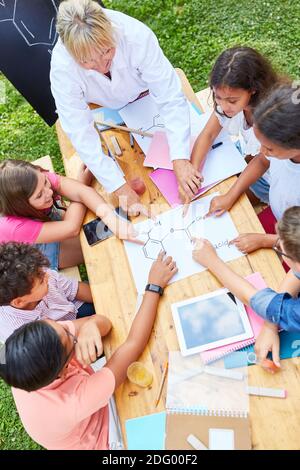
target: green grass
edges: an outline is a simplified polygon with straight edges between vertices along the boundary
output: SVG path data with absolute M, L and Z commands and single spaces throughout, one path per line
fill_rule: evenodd
M 166 55 L 175 67 L 179 67 L 184 70 L 193 87 L 197 91 L 207 86 L 207 78 L 212 65 L 220 52 L 229 46 L 240 44 L 254 47 L 266 54 L 281 71 L 299 79 L 300 57 L 300 7 L 299 0 L 252 0 L 193 0 L 189 1 L 177 0 L 104 0 L 107 7 L 111 7 L 138 18 L 154 30 Z M 64 171 L 54 128 L 50 129 L 46 125 L 11 85 L 0 74 L 0 85 L 5 85 L 6 103 L 0 106 L 0 160 L 9 157 L 33 160 L 43 155 L 51 154 L 56 171 Z M 18 418 L 9 389 L 0 381 L 0 449 L 36 449 L 40 447 L 31 441 L 23 429 Z

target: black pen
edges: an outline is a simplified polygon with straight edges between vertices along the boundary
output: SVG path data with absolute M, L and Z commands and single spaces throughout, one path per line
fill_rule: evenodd
M 212 149 L 215 149 L 224 144 L 222 143 L 224 142 L 219 142 L 217 143 L 212 145 Z

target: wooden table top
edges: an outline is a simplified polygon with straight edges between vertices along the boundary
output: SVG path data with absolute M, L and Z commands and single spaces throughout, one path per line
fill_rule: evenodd
M 116 402 L 124 436 L 126 441 L 125 420 L 164 410 L 166 386 L 159 404 L 155 409 L 155 401 L 168 351 L 179 349 L 170 307 L 172 303 L 213 291 L 221 287 L 215 276 L 205 271 L 172 284 L 165 289 L 165 293 L 160 302 L 157 317 L 149 343 L 139 360 L 143 362 L 153 373 L 154 378 L 151 386 L 145 389 L 135 386 L 127 381 L 116 390 Z M 82 232 L 81 243 L 94 301 L 97 313 L 105 315 L 111 319 L 113 326 L 112 333 L 103 341 L 107 358 L 125 341 L 136 311 L 137 293 L 123 243 L 114 237 L 92 247 L 88 245 Z M 253 449 L 300 449 L 298 434 L 300 430 L 299 394 L 300 358 L 282 361 L 282 371 L 273 377 L 258 366 L 248 367 L 250 385 L 284 388 L 288 390 L 288 398 L 280 399 L 260 397 L 250 397 L 250 414 Z M 165 200 L 147 175 L 153 170 L 143 167 L 143 154 L 135 141 L 134 150 L 130 147 L 128 134 L 122 131 L 108 130 L 106 136 L 116 135 L 123 153 L 118 160 L 128 180 L 140 176 L 148 187 L 142 198 L 143 204 L 161 204 L 161 212 L 169 208 Z M 255 272 L 260 272 L 268 286 L 275 289 L 281 281 L 285 274 L 277 255 L 271 250 L 264 249 L 230 262 L 230 266 L 243 277 Z M 252 232 L 259 232 L 263 233 L 263 229 L 247 197 L 243 195 L 231 210 L 230 214 L 239 233 Z M 57 131 L 67 176 L 76 177 L 80 159 L 57 121 Z M 212 189 L 208 194 L 217 191 L 224 194 L 237 178 L 232 177 Z M 183 82 L 183 88 L 190 100 L 197 103 L 197 99 L 183 73 L 179 72 Z M 117 205 L 113 198 L 107 195 L 96 181 L 93 186 L 107 199 Z M 85 222 L 95 218 L 94 214 L 88 212 Z M 143 218 L 136 218 L 137 222 Z

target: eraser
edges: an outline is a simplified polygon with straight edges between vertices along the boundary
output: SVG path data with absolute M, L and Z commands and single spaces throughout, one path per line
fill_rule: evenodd
M 195 435 L 191 434 L 187 437 L 187 442 L 196 450 L 208 450 L 208 449 Z
M 269 372 L 273 373 L 273 374 L 281 370 L 280 369 L 280 368 L 276 366 L 276 365 L 272 360 L 268 359 L 265 359 L 260 362 L 261 367 L 262 367 Z

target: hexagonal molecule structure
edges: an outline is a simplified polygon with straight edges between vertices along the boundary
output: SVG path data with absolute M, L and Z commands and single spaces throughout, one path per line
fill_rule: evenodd
M 164 251 L 164 247 L 161 241 L 157 240 L 154 240 L 149 238 L 148 240 L 143 247 L 143 250 L 145 257 L 154 260 L 156 260 L 159 254 L 163 249 Z

